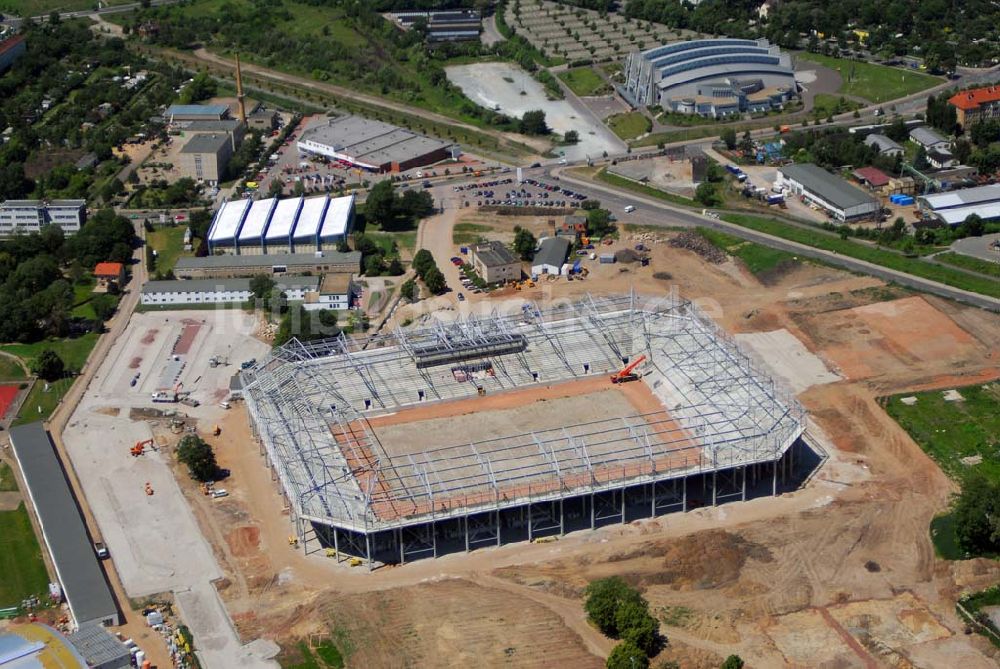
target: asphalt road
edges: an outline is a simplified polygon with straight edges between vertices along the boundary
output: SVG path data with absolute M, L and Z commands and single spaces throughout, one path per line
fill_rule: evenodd
M 958 301 L 995 312 L 1000 312 L 1000 299 L 981 295 L 856 259 L 811 247 L 712 218 L 633 193 L 626 194 L 604 184 L 568 176 L 559 169 L 543 169 L 536 170 L 550 174 L 553 179 L 557 174 L 561 181 L 573 184 L 583 190 L 598 194 L 603 206 L 608 209 L 622 222 L 665 227 L 692 227 L 699 226 L 714 229 L 751 241 L 806 257 L 812 258 L 853 271 L 870 275 L 908 287 Z M 630 204 L 636 206 L 636 211 L 631 214 L 624 213 L 624 207 Z

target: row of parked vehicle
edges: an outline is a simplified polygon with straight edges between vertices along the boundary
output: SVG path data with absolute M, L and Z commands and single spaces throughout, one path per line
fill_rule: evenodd
M 487 182 L 464 184 L 453 187 L 455 192 L 462 192 L 472 190 L 480 190 L 494 188 L 498 186 L 514 183 L 512 178 L 507 178 L 505 179 L 495 180 Z

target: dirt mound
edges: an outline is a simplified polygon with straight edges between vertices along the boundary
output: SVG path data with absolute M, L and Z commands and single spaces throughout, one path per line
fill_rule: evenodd
M 155 336 L 158 334 L 159 330 L 154 328 L 155 329 L 148 329 L 140 341 L 141 343 L 146 345 L 151 344 L 155 340 Z
M 134 357 L 130 360 L 129 367 L 131 369 L 137 369 L 140 365 L 142 361 L 142 357 Z
M 674 248 L 688 250 L 693 252 L 708 262 L 715 264 L 720 264 L 726 262 L 727 258 L 726 253 L 713 245 L 700 235 L 694 232 L 685 231 L 677 235 L 670 240 L 669 245 Z
M 256 554 L 259 549 L 260 532 L 258 527 L 254 526 L 242 526 L 234 529 L 226 535 L 226 540 L 232 554 L 236 557 L 248 557 Z
M 614 254 L 616 262 L 621 263 L 632 263 L 639 262 L 643 257 L 641 253 L 631 249 L 623 249 L 618 251 Z
M 746 561 L 752 559 L 766 563 L 773 562 L 773 557 L 769 549 L 730 532 L 719 530 L 709 530 L 679 540 L 650 542 L 643 545 L 647 549 L 646 556 L 662 555 L 662 570 L 634 573 L 631 578 L 637 586 L 658 585 L 667 585 L 676 590 L 683 590 L 717 588 L 735 583 Z

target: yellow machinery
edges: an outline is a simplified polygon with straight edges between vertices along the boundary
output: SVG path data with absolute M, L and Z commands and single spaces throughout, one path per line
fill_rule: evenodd
M 360 566 L 363 564 L 363 560 L 361 558 L 353 557 L 348 562 L 349 566 L 354 567 Z

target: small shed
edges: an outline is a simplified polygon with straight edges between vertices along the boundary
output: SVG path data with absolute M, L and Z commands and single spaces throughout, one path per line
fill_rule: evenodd
M 115 262 L 101 262 L 96 265 L 93 273 L 95 278 L 102 283 L 106 283 L 112 281 L 122 282 L 124 278 L 124 264 Z

